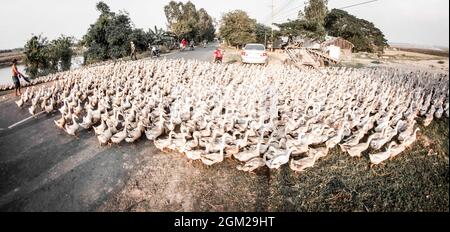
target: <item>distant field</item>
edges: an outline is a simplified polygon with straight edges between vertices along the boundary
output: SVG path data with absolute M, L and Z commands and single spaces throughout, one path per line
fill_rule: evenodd
M 0 55 L 0 67 L 10 66 L 13 59 L 17 59 L 19 62 L 20 63 L 22 61 L 23 57 L 23 53 L 19 51 L 7 51 L 5 52 L 1 52 Z
M 397 49 L 401 51 L 405 51 L 409 52 L 420 53 L 430 55 L 446 57 L 449 57 L 449 51 L 447 50 L 428 49 L 424 48 L 412 48 L 396 46 L 391 46 L 391 48 L 393 48 Z

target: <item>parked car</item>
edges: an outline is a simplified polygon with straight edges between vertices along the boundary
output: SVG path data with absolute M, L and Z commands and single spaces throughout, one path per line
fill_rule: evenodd
M 246 45 L 245 46 L 241 53 L 241 59 L 243 63 L 263 64 L 267 64 L 268 56 L 264 45 L 262 44 L 251 43 Z

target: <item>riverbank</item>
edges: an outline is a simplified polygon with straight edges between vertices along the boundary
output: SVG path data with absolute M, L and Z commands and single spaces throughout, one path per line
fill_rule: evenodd
M 24 55 L 22 51 L 20 50 L 10 50 L 12 51 L 2 52 L 0 54 L 0 68 L 2 68 L 10 66 L 13 60 L 16 59 L 17 59 L 19 64 L 21 64 L 23 61 Z

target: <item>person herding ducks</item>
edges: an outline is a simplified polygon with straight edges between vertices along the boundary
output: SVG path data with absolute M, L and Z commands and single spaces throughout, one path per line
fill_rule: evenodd
M 21 86 L 20 82 L 19 77 L 23 77 L 25 80 L 25 76 L 22 73 L 18 71 L 17 66 L 17 59 L 14 59 L 12 62 L 12 79 L 15 86 L 15 95 L 17 96 L 21 95 Z

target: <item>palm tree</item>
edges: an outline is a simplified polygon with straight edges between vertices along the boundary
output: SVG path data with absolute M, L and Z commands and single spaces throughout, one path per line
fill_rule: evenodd
M 164 43 L 166 35 L 166 33 L 162 28 L 158 29 L 155 25 L 154 30 L 150 29 L 149 30 L 149 37 L 150 37 L 153 44 L 162 45 Z
M 168 31 L 164 31 L 162 28 L 158 29 L 155 25 L 154 30 L 150 29 L 149 30 L 148 35 L 150 44 L 160 45 L 164 45 L 168 47 L 170 49 L 174 48 L 174 46 L 176 39 L 176 35 L 173 33 Z

